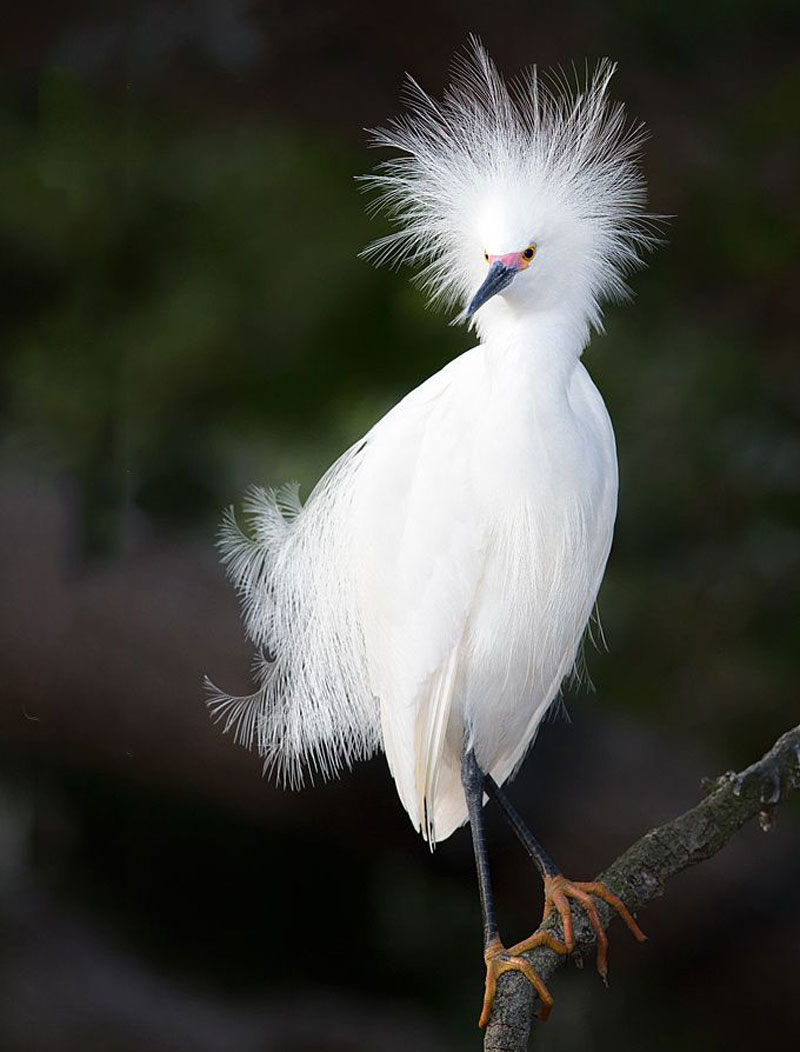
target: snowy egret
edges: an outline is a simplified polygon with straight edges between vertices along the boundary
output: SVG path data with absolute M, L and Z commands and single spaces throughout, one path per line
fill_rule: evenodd
M 257 650 L 257 690 L 246 697 L 231 697 L 211 686 L 210 710 L 245 746 L 256 744 L 268 770 L 295 786 L 309 769 L 328 776 L 383 747 L 402 803 L 416 828 L 431 845 L 470 820 L 478 873 L 487 975 L 481 1026 L 490 1015 L 498 975 L 509 969 L 520 970 L 539 991 L 546 1015 L 552 999 L 522 953 L 540 943 L 565 953 L 574 947 L 569 899 L 583 906 L 596 932 L 598 969 L 605 975 L 606 941 L 592 897 L 611 903 L 639 939 L 642 934 L 620 901 L 601 885 L 566 881 L 523 823 L 500 788 L 516 771 L 574 662 L 600 586 L 612 540 L 618 489 L 614 435 L 605 406 L 580 359 L 606 299 L 625 296 L 627 275 L 654 240 L 652 217 L 644 214 L 644 184 L 637 165 L 643 134 L 607 96 L 614 65 L 603 60 L 581 88 L 560 75 L 543 84 L 535 69 L 507 87 L 481 45 L 474 40 L 441 103 L 409 80 L 409 113 L 376 133 L 376 143 L 400 151 L 368 180 L 398 227 L 367 250 L 378 261 L 422 263 L 421 280 L 434 299 L 464 308 L 458 318 L 476 328 L 480 342 L 410 393 L 335 463 L 301 506 L 296 488 L 251 491 L 245 506 L 250 532 L 241 531 L 231 511 L 223 524 L 222 558 L 242 601 L 246 630 Z M 499 940 L 483 834 L 483 803 L 495 799 L 538 867 L 545 885 L 545 916 L 555 908 L 563 923 L 564 944 L 542 929 L 507 950 Z

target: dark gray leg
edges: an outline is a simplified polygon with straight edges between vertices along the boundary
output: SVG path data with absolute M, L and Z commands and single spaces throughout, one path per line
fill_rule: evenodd
M 465 752 L 462 762 L 462 780 L 468 811 L 476 865 L 484 931 L 484 949 L 498 936 L 498 930 L 492 892 L 484 829 L 483 796 L 487 779 L 477 763 L 474 753 L 471 749 Z
M 483 801 L 484 790 L 489 790 L 489 781 L 477 763 L 473 750 L 465 750 L 462 762 L 462 781 L 468 810 L 475 856 L 484 929 L 484 958 L 487 968 L 483 1006 L 478 1026 L 485 1027 L 491 1014 L 499 976 L 507 971 L 520 971 L 533 986 L 541 1001 L 539 1019 L 546 1019 L 552 1005 L 552 999 L 543 982 L 527 960 L 519 954 L 538 945 L 545 945 L 556 952 L 565 953 L 565 947 L 548 932 L 538 931 L 522 944 L 506 949 L 500 940 L 493 901 L 484 830 Z
M 485 792 L 496 802 L 537 868 L 543 880 L 545 899 L 542 924 L 546 921 L 551 911 L 555 909 L 560 917 L 564 933 L 564 940 L 567 951 L 571 952 L 574 944 L 573 927 L 570 900 L 575 902 L 584 909 L 597 939 L 597 966 L 602 978 L 606 978 L 607 938 L 593 900 L 593 896 L 601 899 L 617 911 L 638 941 L 644 941 L 645 937 L 621 900 L 600 882 L 574 882 L 565 879 L 555 864 L 530 831 L 501 788 L 488 776 L 484 777 Z M 528 940 L 517 945 L 516 952 L 523 952 L 530 947 L 532 941 Z M 532 938 L 536 938 L 542 931 L 540 927 Z
M 531 832 L 504 792 L 494 781 L 491 777 L 485 776 L 485 789 L 487 793 L 499 806 L 509 824 L 523 845 L 539 871 L 543 879 L 559 875 L 560 871 Z

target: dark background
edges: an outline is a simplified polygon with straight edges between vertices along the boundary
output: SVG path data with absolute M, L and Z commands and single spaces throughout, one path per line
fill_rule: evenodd
M 0 546 L 3 556 L 0 663 L 0 1048 L 14 1052 L 453 1050 L 475 1048 L 482 981 L 480 926 L 468 833 L 462 829 L 430 856 L 403 813 L 381 757 L 333 784 L 291 795 L 262 782 L 259 762 L 211 727 L 203 705 L 202 674 L 234 690 L 248 686 L 249 653 L 213 545 L 221 510 L 251 484 L 300 479 L 306 493 L 324 467 L 404 393 L 471 343 L 426 306 L 407 276 L 372 270 L 356 253 L 385 226 L 367 219 L 353 177 L 375 163 L 362 129 L 395 114 L 405 69 L 439 93 L 453 53 L 476 31 L 508 76 L 533 60 L 544 66 L 612 55 L 621 63 L 613 91 L 652 131 L 645 164 L 653 211 L 672 214 L 667 244 L 635 280 L 636 302 L 607 312 L 607 333 L 584 356 L 615 419 L 621 467 L 621 515 L 600 605 L 610 652 L 587 654 L 596 692 L 567 695 L 572 721 L 549 721 L 511 794 L 568 875 L 588 879 L 645 830 L 695 803 L 703 776 L 746 765 L 797 720 L 798 480 L 797 158 L 800 76 L 794 3 L 535 3 L 413 0 L 383 7 L 363 2 L 29 3 L 4 14 L 0 111 Z M 608 992 L 590 969 L 559 974 L 553 1018 L 537 1035 L 540 1050 L 745 1049 L 800 1036 L 800 815 L 788 805 L 769 837 L 751 827 L 709 864 L 676 880 L 640 920 L 652 939 L 642 948 L 615 924 Z M 495 815 L 489 820 L 502 927 L 510 941 L 530 933 L 541 909 L 538 879 Z

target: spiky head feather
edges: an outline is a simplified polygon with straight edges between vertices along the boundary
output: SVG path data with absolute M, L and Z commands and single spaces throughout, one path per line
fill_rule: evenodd
M 645 184 L 637 163 L 645 136 L 642 125 L 628 122 L 622 104 L 609 100 L 608 89 L 616 65 L 604 59 L 580 82 L 561 73 L 540 76 L 535 66 L 507 86 L 481 44 L 473 38 L 469 49 L 454 65 L 452 82 L 439 103 L 409 77 L 407 97 L 410 112 L 373 132 L 375 145 L 396 148 L 402 154 L 382 163 L 364 182 L 378 193 L 373 209 L 386 211 L 399 229 L 374 242 L 364 253 L 377 262 L 420 264 L 419 280 L 432 299 L 450 307 L 466 304 L 485 274 L 484 254 L 520 250 L 532 240 L 538 247 L 538 301 L 544 308 L 568 294 L 590 325 L 600 329 L 602 300 L 626 296 L 625 278 L 641 262 L 641 253 L 658 241 L 656 218 L 645 213 Z

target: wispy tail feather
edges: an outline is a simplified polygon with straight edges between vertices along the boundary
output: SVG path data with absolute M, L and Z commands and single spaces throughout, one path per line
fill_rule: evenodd
M 247 635 L 262 652 L 253 663 L 257 689 L 248 695 L 230 696 L 206 678 L 207 702 L 212 718 L 245 747 L 256 747 L 268 772 L 285 784 L 296 788 L 316 769 L 325 779 L 372 753 L 381 742 L 378 707 L 369 689 L 354 593 L 355 554 L 345 520 L 363 442 L 344 455 L 325 475 L 303 508 L 296 484 L 276 490 L 251 489 L 243 506 L 247 531 L 241 527 L 232 508 L 225 513 L 218 541 L 226 570 L 240 597 Z

